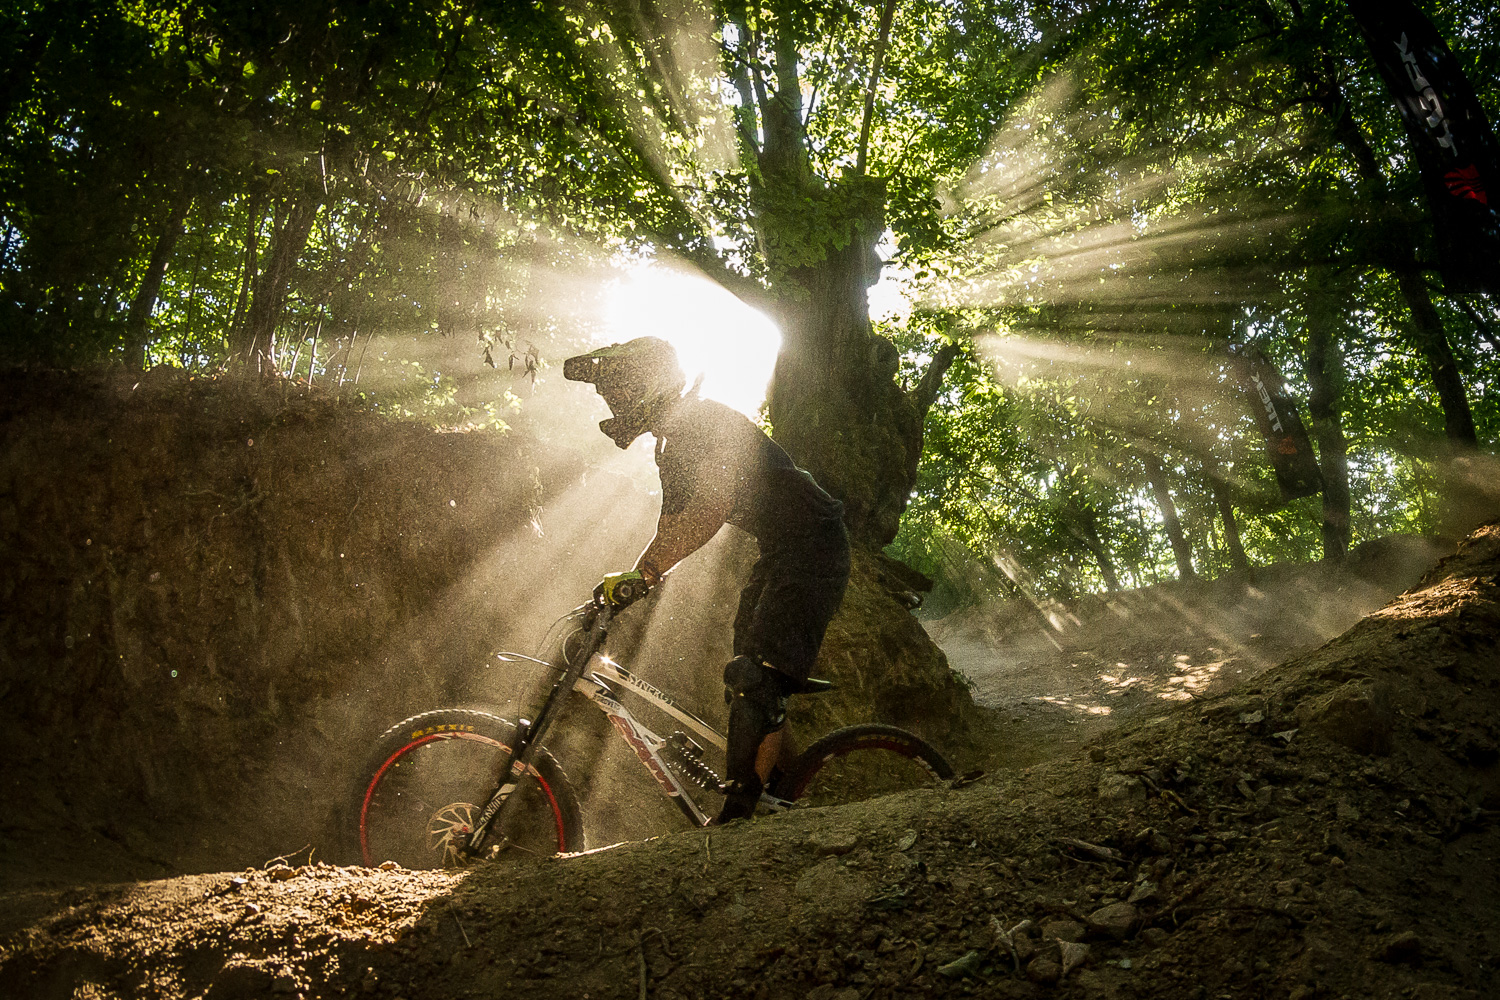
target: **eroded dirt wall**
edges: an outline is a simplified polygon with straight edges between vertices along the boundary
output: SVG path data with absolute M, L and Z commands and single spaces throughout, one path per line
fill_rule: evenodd
M 150 375 L 140 386 L 99 378 L 28 374 L 7 377 L 0 420 L 0 698 L 11 783 L 31 807 L 8 811 L 6 837 L 49 840 L 49 832 L 95 848 L 166 868 L 199 850 L 224 855 L 224 837 L 252 852 L 280 843 L 277 826 L 307 825 L 308 814 L 333 808 L 324 788 L 352 741 L 401 708 L 478 695 L 465 671 L 510 637 L 535 579 L 524 567 L 533 516 L 563 485 L 562 476 L 513 435 L 441 434 L 279 388 Z M 184 844 L 159 830 L 196 827 L 203 834 Z

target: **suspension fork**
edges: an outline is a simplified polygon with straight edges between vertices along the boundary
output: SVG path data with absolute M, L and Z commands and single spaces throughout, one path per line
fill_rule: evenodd
M 531 761 L 546 732 L 561 710 L 568 694 L 605 640 L 613 610 L 607 604 L 593 609 L 586 644 L 556 678 L 535 720 L 528 723 L 518 719 L 518 732 L 509 756 L 497 775 L 497 784 L 460 851 L 467 857 L 477 856 L 481 850 L 490 828 L 496 825 L 507 803 L 531 770 Z

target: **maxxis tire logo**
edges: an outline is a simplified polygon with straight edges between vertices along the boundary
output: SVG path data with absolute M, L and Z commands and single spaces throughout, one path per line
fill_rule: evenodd
M 413 731 L 410 738 L 419 739 L 430 735 L 448 732 L 458 733 L 465 732 L 475 732 L 475 726 L 467 724 L 441 724 Z

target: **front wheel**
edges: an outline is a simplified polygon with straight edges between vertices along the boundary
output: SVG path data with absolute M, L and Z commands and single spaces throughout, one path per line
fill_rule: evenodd
M 359 842 L 364 864 L 374 866 L 391 859 L 408 868 L 452 867 L 464 862 L 460 851 L 494 788 L 516 738 L 516 726 L 504 719 L 478 710 L 444 709 L 418 714 L 392 727 L 379 738 L 369 767 L 365 770 L 357 801 Z M 578 802 L 561 768 L 549 754 L 538 748 L 525 778 L 501 813 L 501 829 L 490 829 L 487 844 L 503 844 L 544 856 L 584 849 Z
M 914 734 L 894 726 L 871 723 L 842 728 L 820 738 L 771 781 L 770 793 L 776 797 L 816 806 L 854 801 L 921 787 L 930 787 L 954 777 L 953 768 L 935 748 Z

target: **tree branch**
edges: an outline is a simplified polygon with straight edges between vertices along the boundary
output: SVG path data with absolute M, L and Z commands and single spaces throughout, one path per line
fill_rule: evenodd
M 1494 329 L 1480 314 L 1471 303 L 1456 295 L 1450 294 L 1446 295 L 1452 303 L 1457 304 L 1460 308 L 1471 320 L 1482 337 L 1490 343 L 1496 350 L 1500 352 L 1500 338 Z
M 878 84 L 894 12 L 897 0 L 886 0 L 879 26 L 879 30 L 869 82 L 866 90 L 856 165 L 856 173 L 863 175 L 866 168 L 869 138 L 873 119 L 875 92 Z
M 919 416 L 924 417 L 935 401 L 940 391 L 946 374 L 961 350 L 958 343 L 950 341 L 943 344 L 935 354 L 931 363 L 917 384 L 910 392 L 908 397 L 917 409 Z
M 720 43 L 723 51 L 730 64 L 730 77 L 739 96 L 740 104 L 734 114 L 736 128 L 747 155 L 758 160 L 761 146 L 757 137 L 758 107 L 751 83 L 749 59 L 726 44 Z M 733 21 L 742 42 L 748 52 L 749 43 L 747 30 L 741 21 Z

